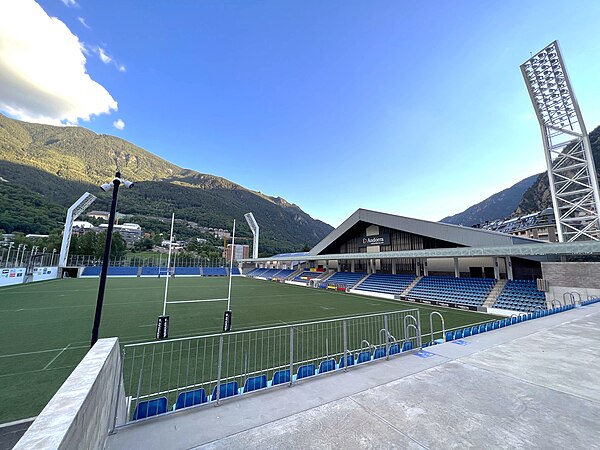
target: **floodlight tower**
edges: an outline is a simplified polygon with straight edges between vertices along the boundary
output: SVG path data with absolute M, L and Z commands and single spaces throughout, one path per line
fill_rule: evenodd
M 259 226 L 254 217 L 253 213 L 249 212 L 244 215 L 245 218 L 253 234 L 253 257 L 254 259 L 258 258 L 259 232 Z
M 68 209 L 60 252 L 59 261 L 59 267 L 66 267 L 69 251 L 72 233 L 73 222 L 96 200 L 96 197 L 88 192 L 86 192 Z
M 532 102 L 540 125 L 545 153 L 549 182 L 558 234 L 559 242 L 571 242 L 581 240 L 600 240 L 600 198 L 597 174 L 594 165 L 588 133 L 585 127 L 580 109 L 569 80 L 558 42 L 554 41 L 520 66 Z

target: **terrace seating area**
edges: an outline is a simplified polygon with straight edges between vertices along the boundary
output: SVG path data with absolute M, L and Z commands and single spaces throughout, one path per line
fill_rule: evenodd
M 333 275 L 323 283 L 318 286 L 325 289 L 329 287 L 340 287 L 349 288 L 353 286 L 361 280 L 366 274 L 359 272 L 337 272 Z
M 497 299 L 493 306 L 499 308 L 525 312 L 530 312 L 540 310 L 547 309 L 545 293 L 541 291 L 537 290 L 537 286 L 535 280 L 509 280 Z
M 371 274 L 357 286 L 355 286 L 355 289 L 360 290 L 385 294 L 390 294 L 397 295 L 403 292 L 415 279 L 415 275 L 403 274 Z
M 281 269 L 277 274 L 272 277 L 274 279 L 284 279 L 291 275 L 294 271 L 295 270 L 289 269 Z
M 413 350 L 413 341 L 407 340 L 403 342 L 395 342 L 389 345 L 389 350 L 384 346 L 374 346 L 369 349 L 363 349 L 354 353 L 348 354 L 345 362 L 343 355 L 337 359 L 331 358 L 319 362 L 318 366 L 314 363 L 301 365 L 296 369 L 296 373 L 290 376 L 290 369 L 277 370 L 272 373 L 272 377 L 269 381 L 266 374 L 246 378 L 241 386 L 235 381 L 230 381 L 219 385 L 219 399 L 231 397 L 307 378 L 375 360 Z M 217 401 L 217 386 L 214 387 L 210 396 L 204 388 L 194 389 L 179 393 L 176 402 L 169 408 L 167 397 L 162 396 L 151 400 L 138 402 L 135 407 L 132 419 L 134 421 L 181 409 Z
M 294 278 L 294 281 L 304 282 L 308 282 L 310 280 L 321 276 L 324 272 L 313 271 L 309 270 L 305 270 Z
M 494 279 L 478 278 L 459 278 L 447 276 L 428 276 L 423 278 L 408 292 L 408 297 L 412 298 L 457 303 L 465 305 L 477 306 L 481 306 L 490 293 L 496 282 Z

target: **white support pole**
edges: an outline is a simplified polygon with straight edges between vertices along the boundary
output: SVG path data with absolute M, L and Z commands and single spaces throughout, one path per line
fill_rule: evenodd
M 166 315 L 167 297 L 168 288 L 169 280 L 169 275 L 171 255 L 173 241 L 174 219 L 174 212 L 172 215 L 171 231 L 170 234 L 169 248 L 167 264 L 167 272 L 165 286 L 164 297 L 163 312 L 162 316 Z M 159 271 L 160 274 L 160 268 Z
M 236 222 L 234 218 L 233 227 L 232 243 L 231 245 L 230 260 L 229 283 L 228 290 L 227 305 L 227 309 L 229 312 L 230 308 L 231 297 L 232 279 L 232 274 L 233 262 L 235 254 L 235 238 Z M 226 254 L 227 256 L 227 251 Z
M 73 223 L 96 199 L 96 197 L 88 192 L 85 192 L 68 210 L 65 223 L 59 258 L 59 267 L 67 267 Z

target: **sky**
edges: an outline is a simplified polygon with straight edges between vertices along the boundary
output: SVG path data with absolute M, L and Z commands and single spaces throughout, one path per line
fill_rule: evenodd
M 428 220 L 438 220 L 463 210 L 545 168 L 540 130 L 518 66 L 553 40 L 558 40 L 589 132 L 600 124 L 599 1 L 416 1 L 277 1 L 39 0 L 0 0 L 0 112 L 21 120 L 67 126 L 77 125 L 123 138 L 179 166 L 227 178 L 250 189 L 285 198 L 316 218 L 337 226 L 359 207 Z

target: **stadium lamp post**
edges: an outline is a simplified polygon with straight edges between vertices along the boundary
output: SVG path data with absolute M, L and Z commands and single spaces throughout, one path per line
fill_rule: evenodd
M 8 267 L 9 259 L 11 250 L 14 245 L 14 242 L 11 241 L 9 244 L 5 267 Z
M 23 248 L 23 250 L 21 254 L 21 259 L 19 265 L 20 266 L 22 266 L 23 261 L 26 248 L 27 248 L 27 245 L 24 245 Z
M 116 213 L 117 200 L 119 187 L 121 184 L 126 188 L 132 188 L 135 183 L 122 179 L 119 171 L 117 171 L 114 179 L 109 183 L 105 183 L 99 187 L 106 192 L 113 190 L 112 196 L 112 200 L 104 252 L 102 264 L 102 268 L 99 283 L 98 294 L 91 340 L 91 348 L 98 341 L 99 329 L 105 289 L 110 252 L 113 231 Z

